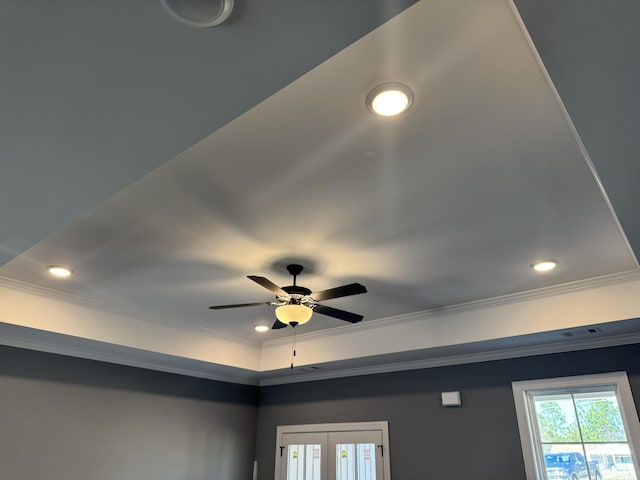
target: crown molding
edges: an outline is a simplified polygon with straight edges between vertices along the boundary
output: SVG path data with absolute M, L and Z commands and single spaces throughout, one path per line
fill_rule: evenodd
M 0 287 L 10 288 L 24 293 L 41 297 L 64 303 L 96 310 L 154 324 L 158 324 L 170 328 L 176 328 L 176 322 L 167 317 L 146 314 L 138 311 L 117 305 L 100 302 L 77 295 L 59 291 L 48 287 L 32 284 L 0 275 Z M 180 329 L 195 335 L 229 341 L 258 348 L 262 342 L 253 339 L 235 336 L 215 331 L 206 327 L 180 324 Z
M 0 344 L 7 346 L 109 363 L 206 379 L 225 382 L 252 385 L 258 385 L 258 377 L 256 372 L 228 367 L 222 367 L 210 363 L 195 361 L 184 361 L 192 366 L 176 366 L 176 357 L 117 346 L 118 353 L 108 351 L 113 345 L 90 340 L 91 346 L 83 346 L 72 336 L 72 341 L 65 341 L 65 335 L 53 334 L 54 339 L 49 340 L 37 339 L 30 335 L 20 335 L 20 332 L 28 330 L 24 327 L 15 327 L 10 331 L 5 327 L 0 327 Z M 224 369 L 225 373 L 219 372 Z
M 343 334 L 350 331 L 373 329 L 386 326 L 392 326 L 402 323 L 423 321 L 427 318 L 471 311 L 478 311 L 497 306 L 515 304 L 529 300 L 557 296 L 573 292 L 622 284 L 640 280 L 640 268 L 628 271 L 580 280 L 552 286 L 485 299 L 453 305 L 379 319 L 369 320 L 361 323 L 336 327 L 297 335 L 298 340 L 311 340 L 326 339 Z M 290 344 L 290 338 L 280 338 L 262 342 L 263 347 Z
M 560 295 L 571 292 L 614 285 L 640 280 L 640 269 L 633 270 L 521 292 L 444 307 L 437 308 L 379 319 L 368 320 L 358 324 L 341 326 L 297 335 L 299 340 L 323 339 L 341 335 L 348 331 L 372 329 L 403 323 L 421 321 L 427 318 L 468 311 L 480 310 L 495 306 L 511 304 L 533 299 Z M 31 284 L 0 275 L 0 287 L 6 287 L 26 293 L 62 302 L 161 325 L 175 328 L 175 323 L 171 319 L 149 315 L 123 307 L 99 302 L 75 295 L 38 285 Z M 226 340 L 250 346 L 276 346 L 290 343 L 289 337 L 262 341 L 229 335 L 203 327 L 187 325 L 180 328 L 192 333 L 206 337 Z
M 0 343 L 10 346 L 136 367 L 225 382 L 264 386 L 356 376 L 488 361 L 564 352 L 629 344 L 640 343 L 640 332 L 586 339 L 566 340 L 550 343 L 511 348 L 503 348 L 491 349 L 473 353 L 456 355 L 441 355 L 434 358 L 412 361 L 381 364 L 350 368 L 330 367 L 334 370 L 303 373 L 266 378 L 268 371 L 262 372 L 219 365 L 212 363 L 183 359 L 166 354 L 162 354 L 95 341 L 5 324 L 0 324 Z M 617 278 L 615 283 L 610 275 L 607 284 L 618 284 L 626 280 L 637 280 L 638 274 Z M 572 290 L 580 289 L 586 284 L 582 281 L 580 285 L 572 284 Z M 487 302 L 474 302 L 474 308 Z M 83 344 L 90 341 L 90 346 Z
M 0 343 L 5 345 L 172 373 L 220 381 L 253 385 L 270 385 L 363 375 L 477 362 L 593 348 L 598 348 L 640 342 L 640 333 L 570 341 L 508 349 L 496 349 L 470 354 L 452 355 L 422 360 L 352 368 L 336 368 L 331 371 L 297 373 L 270 378 L 259 378 L 270 371 L 261 372 L 184 359 L 178 360 L 170 355 L 116 346 L 101 342 L 92 343 L 90 348 L 82 342 L 86 340 L 41 331 L 40 335 L 20 335 L 5 327 L 0 336 Z M 640 280 L 640 273 L 635 270 L 565 284 L 432 310 L 371 321 L 300 335 L 298 339 L 331 339 L 348 331 L 356 332 L 402 323 L 424 321 L 426 317 L 442 316 L 460 312 L 481 310 L 498 305 L 512 304 L 535 298 L 561 295 L 566 293 L 623 284 Z M 12 288 L 25 292 L 113 313 L 120 311 L 71 295 L 62 295 L 56 291 L 0 277 L 0 286 Z M 289 343 L 290 338 L 262 342 L 263 348 Z M 125 310 L 126 316 L 136 318 L 141 317 Z M 152 322 L 156 320 L 142 317 L 143 321 Z M 215 337 L 209 333 L 206 338 Z M 53 336 L 46 338 L 47 333 Z
M 400 362 L 342 369 L 298 374 L 294 376 L 284 376 L 269 378 L 264 378 L 259 382 L 260 386 L 267 386 L 314 381 L 395 372 L 483 362 L 558 353 L 609 347 L 640 343 L 640 332 L 594 339 L 567 341 L 550 344 L 542 344 L 531 346 L 490 350 L 476 353 L 446 356 L 414 361 Z
M 115 354 L 93 348 L 86 348 L 76 345 L 68 345 L 25 338 L 19 335 L 3 332 L 1 337 L 3 345 L 86 359 L 212 380 L 240 384 L 266 386 L 314 381 L 413 370 L 534 356 L 640 343 L 640 333 L 635 333 L 592 339 L 567 341 L 551 344 L 543 344 L 513 348 L 497 349 L 467 354 L 443 356 L 429 359 L 381 364 L 362 367 L 348 368 L 259 379 L 262 374 L 258 372 L 239 370 L 233 374 L 216 372 L 216 366 L 208 363 L 205 368 L 185 367 L 176 367 L 170 356 L 166 356 L 166 362 L 159 362 L 144 358 L 144 353 L 133 351 L 136 355 Z

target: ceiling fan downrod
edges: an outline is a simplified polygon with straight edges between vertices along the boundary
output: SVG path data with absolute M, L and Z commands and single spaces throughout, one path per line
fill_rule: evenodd
M 303 266 L 298 264 L 289 264 L 286 268 L 289 273 L 293 276 L 293 286 L 297 286 L 296 281 L 297 276 L 302 272 L 303 268 Z

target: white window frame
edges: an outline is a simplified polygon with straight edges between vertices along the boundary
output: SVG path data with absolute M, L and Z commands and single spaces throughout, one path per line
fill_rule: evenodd
M 278 426 L 276 434 L 275 471 L 275 479 L 280 479 L 280 454 L 280 446 L 283 445 L 283 434 L 308 433 L 356 432 L 359 431 L 380 431 L 382 436 L 383 473 L 384 478 L 378 480 L 391 480 L 390 465 L 390 455 L 388 425 L 388 421 L 375 421 L 371 422 L 335 423 L 319 424 L 295 425 Z
M 541 450 L 537 441 L 537 424 L 529 405 L 529 396 L 533 394 L 556 393 L 570 393 L 583 389 L 608 387 L 616 391 L 622 420 L 627 434 L 627 438 L 636 470 L 636 476 L 640 479 L 638 449 L 640 445 L 640 423 L 626 372 L 613 372 L 610 373 L 513 382 L 512 386 L 523 453 L 527 480 L 544 480 L 546 476 L 544 470 Z

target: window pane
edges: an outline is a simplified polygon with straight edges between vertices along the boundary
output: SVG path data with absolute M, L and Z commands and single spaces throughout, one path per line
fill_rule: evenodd
M 569 393 L 561 395 L 537 395 L 533 397 L 541 443 L 547 443 L 574 442 L 581 442 L 579 429 L 572 397 Z
M 320 480 L 321 470 L 321 446 L 318 444 L 303 444 L 293 445 L 288 445 L 287 480 Z
M 355 444 L 336 444 L 336 480 L 376 480 L 375 450 L 375 444 L 371 443 L 359 443 Z
M 640 480 L 635 446 L 640 446 L 640 426 L 636 414 L 636 407 L 625 371 L 600 374 L 516 382 L 512 383 L 528 480 Z
M 590 458 L 588 455 L 585 457 L 582 444 L 553 444 L 555 445 L 544 445 L 551 452 L 544 455 L 545 465 L 548 480 L 562 480 L 583 479 L 600 480 L 602 476 L 599 462 Z
M 626 436 L 616 397 L 614 391 L 608 392 L 586 393 L 575 394 L 575 402 L 581 431 L 584 442 L 626 442 Z
M 537 394 L 532 397 L 546 470 L 548 480 L 586 479 L 600 480 L 604 477 L 608 480 L 637 480 L 627 439 L 615 391 L 599 391 L 583 392 L 556 394 Z
M 585 447 L 591 459 L 597 461 L 601 475 L 606 480 L 636 480 L 636 477 L 633 466 L 630 448 L 628 443 L 608 443 L 602 444 L 585 444 Z

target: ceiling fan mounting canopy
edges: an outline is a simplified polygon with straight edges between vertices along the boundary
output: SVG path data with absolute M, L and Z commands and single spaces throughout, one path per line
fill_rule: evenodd
M 356 323 L 362 320 L 364 316 L 316 303 L 319 301 L 354 295 L 368 292 L 365 287 L 358 283 L 354 283 L 316 292 L 302 286 L 297 285 L 297 277 L 303 270 L 303 266 L 298 264 L 291 264 L 286 267 L 288 272 L 293 276 L 293 285 L 280 287 L 265 277 L 251 275 L 247 277 L 277 295 L 274 301 L 212 306 L 208 308 L 216 310 L 252 306 L 262 306 L 267 305 L 276 306 L 277 319 L 271 329 L 277 329 L 284 328 L 288 325 L 295 326 L 306 322 L 310 319 L 312 311 L 352 323 Z M 280 308 L 294 305 L 297 308 Z
M 288 264 L 286 268 L 289 273 L 294 277 L 300 274 L 303 270 L 303 266 L 298 264 Z

